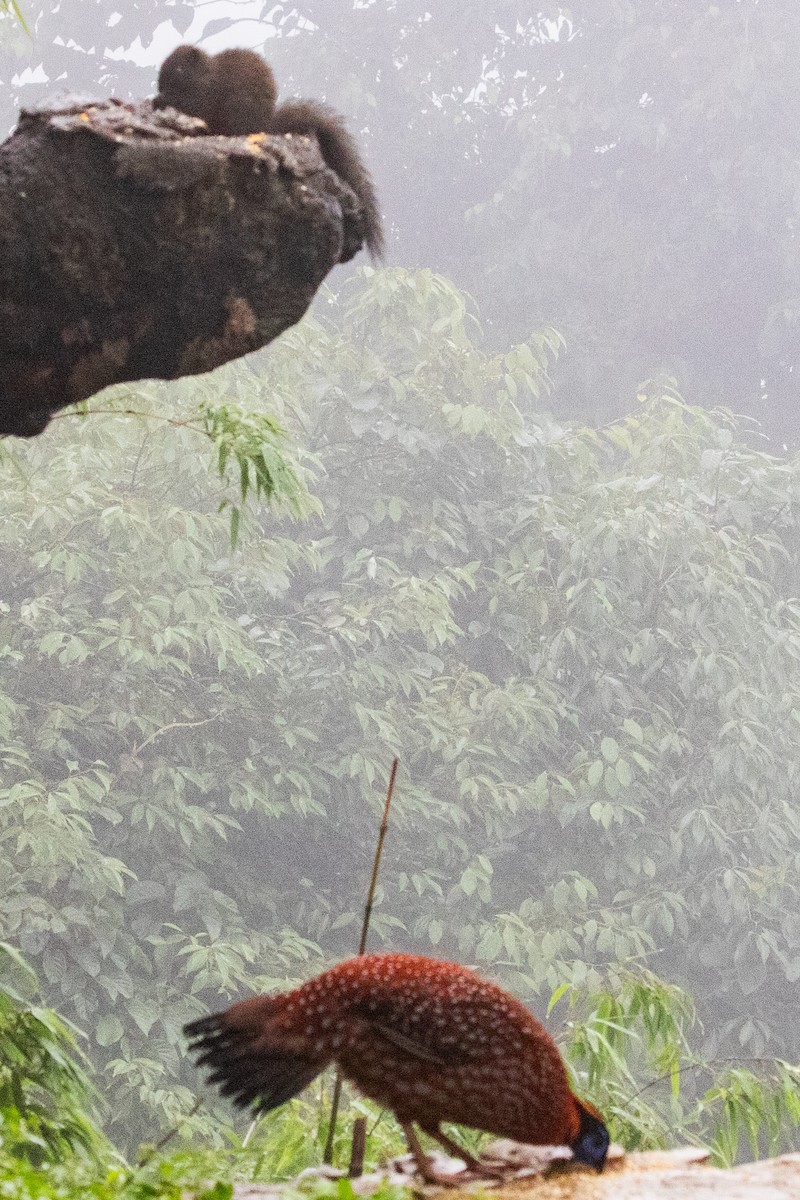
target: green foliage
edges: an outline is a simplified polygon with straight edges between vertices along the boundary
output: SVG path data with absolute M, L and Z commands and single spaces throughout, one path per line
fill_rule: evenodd
M 273 418 L 262 414 L 245 413 L 239 406 L 230 404 L 215 404 L 206 400 L 200 403 L 199 411 L 205 431 L 215 445 L 217 456 L 217 470 L 220 478 L 226 481 L 230 465 L 236 468 L 242 502 L 252 493 L 255 499 L 274 504 L 281 504 L 300 517 L 320 509 L 310 498 L 296 469 L 287 455 L 281 430 Z M 241 510 L 239 505 L 231 505 L 231 547 L 237 549 Z M 229 503 L 223 500 L 222 508 Z
M 270 505 L 273 509 L 301 517 L 320 511 L 319 503 L 307 491 L 308 472 L 302 468 L 275 418 L 267 414 L 245 411 L 240 404 L 220 401 L 215 384 L 208 379 L 200 383 L 193 380 L 191 391 L 184 385 L 194 407 L 187 418 L 164 417 L 158 412 L 156 389 L 143 387 L 137 395 L 137 407 L 123 407 L 113 402 L 110 408 L 91 407 L 85 400 L 55 419 L 67 419 L 119 412 L 127 416 L 165 421 L 175 429 L 204 434 L 215 449 L 217 476 L 229 490 L 231 473 L 234 477 L 233 489 L 244 504 L 249 495 Z M 231 517 L 230 536 L 232 549 L 236 549 L 242 512 L 241 506 L 227 495 L 220 501 L 219 512 L 230 507 Z M 120 388 L 111 396 L 121 400 L 129 399 L 126 389 Z M 175 386 L 176 400 L 180 395 L 180 386 Z
M 800 1125 L 799 1070 L 779 1061 L 761 1063 L 755 1071 L 744 1065 L 702 1063 L 692 1055 L 693 1006 L 687 995 L 648 973 L 614 972 L 604 992 L 581 996 L 575 988 L 558 988 L 551 998 L 550 1011 L 567 996 L 571 1015 L 563 1030 L 565 1052 L 581 1094 L 591 1094 L 606 1116 L 614 1138 L 631 1150 L 670 1145 L 679 1140 L 709 1145 L 717 1162 L 726 1166 L 737 1160 L 739 1133 L 747 1135 L 749 1154 L 773 1153 L 792 1142 L 792 1133 Z M 51 1198 L 86 1193 L 106 1199 L 147 1197 L 177 1200 L 185 1188 L 216 1200 L 229 1196 L 233 1182 L 266 1183 L 292 1179 L 321 1161 L 331 1093 L 323 1084 L 258 1121 L 244 1142 L 230 1130 L 217 1127 L 214 1148 L 204 1127 L 199 1141 L 168 1152 L 142 1147 L 137 1165 L 131 1168 L 108 1154 L 90 1163 L 67 1157 L 67 1171 L 61 1170 L 62 1155 L 43 1172 L 33 1168 L 26 1146 L 0 1143 L 0 1186 L 13 1187 L 15 1195 Z M 352 1119 L 361 1114 L 368 1120 L 366 1163 L 368 1170 L 407 1150 L 393 1118 L 364 1099 L 353 1097 L 336 1137 L 335 1162 L 347 1163 Z M 310 1177 L 282 1189 L 286 1198 L 339 1195 L 327 1182 Z M 474 1153 L 479 1153 L 484 1135 L 459 1128 L 454 1135 Z M 636 1077 L 657 1074 L 645 1087 L 637 1088 Z M 383 1188 L 379 1195 L 400 1198 L 397 1189 Z M 192 1121 L 183 1121 L 174 1131 L 184 1135 Z M 703 1092 L 697 1081 L 711 1077 L 711 1085 Z
M 431 271 L 368 274 L 271 347 L 269 354 L 170 390 L 171 411 L 195 413 L 198 399 L 273 416 L 312 456 L 318 510 L 302 525 L 249 501 L 236 552 L 220 505 L 232 492 L 208 487 L 211 445 L 187 425 L 103 417 L 59 422 L 35 443 L 7 444 L 0 465 L 3 689 L 0 693 L 2 930 L 36 961 L 51 1001 L 91 1032 L 117 1139 L 149 1136 L 190 1110 L 197 1080 L 184 1061 L 182 1022 L 245 989 L 285 985 L 353 952 L 389 765 L 397 752 L 402 762 L 373 920 L 372 945 L 426 951 L 478 964 L 525 999 L 544 998 L 563 983 L 589 994 L 606 986 L 609 968 L 654 969 L 694 995 L 702 1022 L 695 1058 L 798 1057 L 800 823 L 794 798 L 800 747 L 797 464 L 753 450 L 729 413 L 689 409 L 664 381 L 645 386 L 635 415 L 601 430 L 564 427 L 540 411 L 560 339 L 548 330 L 495 354 L 484 350 L 470 300 Z M 135 402 L 163 409 L 162 388 L 150 385 Z
M 14 948 L 0 942 L 0 1152 L 36 1165 L 80 1155 L 96 1160 L 109 1147 L 95 1125 L 98 1098 L 89 1077 L 86 1062 L 77 1045 L 74 1029 L 54 1011 L 30 1004 L 30 998 L 39 989 L 35 974 Z
M 225 1154 L 183 1150 L 166 1157 L 161 1158 L 146 1169 L 130 1169 L 117 1165 L 100 1174 L 79 1166 L 62 1166 L 44 1170 L 7 1158 L 0 1151 L 0 1191 L 19 1200 L 182 1200 L 188 1193 L 200 1200 L 231 1200 L 234 1182 L 252 1182 L 253 1177 L 247 1173 L 252 1159 L 232 1152 Z M 279 1194 L 285 1200 L 354 1200 L 355 1193 L 348 1179 L 331 1180 L 310 1177 L 282 1187 Z M 374 1194 L 377 1200 L 408 1200 L 410 1193 L 408 1189 L 383 1184 Z
M 25 32 L 29 32 L 23 13 L 19 5 L 18 0 L 0 0 L 0 13 L 12 15 L 16 20 Z
M 565 1052 L 580 1092 L 589 1095 L 605 1114 L 613 1139 L 631 1150 L 673 1146 L 678 1141 L 708 1146 L 717 1164 L 731 1167 L 740 1155 L 740 1135 L 745 1134 L 751 1158 L 797 1146 L 800 1123 L 800 1068 L 777 1059 L 705 1060 L 699 1050 L 694 1004 L 686 992 L 645 971 L 613 970 L 603 990 L 593 995 L 582 995 L 573 987 L 562 985 L 552 994 L 549 1011 L 566 995 L 572 1015 L 565 1027 Z

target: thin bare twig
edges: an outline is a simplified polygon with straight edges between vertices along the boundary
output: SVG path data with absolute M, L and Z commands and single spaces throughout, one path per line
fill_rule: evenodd
M 366 901 L 358 952 L 360 956 L 365 953 L 374 898 L 377 882 L 384 841 L 389 827 L 389 814 L 399 761 L 396 756 L 393 761 L 388 786 L 382 822 L 380 827 L 373 865 L 373 869 Z
M 201 1095 L 196 1101 L 191 1110 L 183 1117 L 179 1119 L 171 1129 L 140 1158 L 136 1166 L 135 1170 L 140 1170 L 148 1164 L 177 1134 L 182 1127 L 184 1123 L 197 1113 L 203 1103 L 203 1098 Z
M 65 419 L 79 417 L 84 419 L 95 415 L 126 416 L 133 416 L 147 419 L 158 420 L 178 428 L 187 428 L 207 435 L 207 431 L 201 426 L 193 424 L 191 419 L 183 420 L 168 417 L 162 414 L 154 413 L 128 408 L 95 408 L 83 411 L 77 410 L 65 411 L 52 414 L 51 420 Z
M 775 1066 L 776 1062 L 781 1061 L 774 1057 L 762 1056 L 729 1056 L 725 1057 L 715 1057 L 706 1061 L 689 1062 L 678 1067 L 676 1071 L 670 1070 L 656 1077 L 639 1088 L 626 1102 L 627 1107 L 641 1095 L 655 1086 L 669 1079 L 675 1074 L 681 1075 L 685 1073 L 704 1070 L 710 1070 L 714 1067 L 726 1064 L 742 1065 L 746 1064 Z
M 365 906 L 358 955 L 363 955 L 365 951 L 384 841 L 388 830 L 389 814 L 399 761 L 395 756 L 392 764 L 381 825 L 379 831 L 370 883 Z M 325 1147 L 323 1153 L 323 1163 L 330 1165 L 333 1160 L 333 1148 L 342 1084 L 341 1074 L 337 1073 L 333 1091 L 330 1122 Z M 357 1132 L 354 1128 L 354 1145 Z
M 221 710 L 206 718 L 192 722 L 174 722 L 159 728 L 150 735 L 140 744 L 134 747 L 130 755 L 133 759 L 148 745 L 157 738 L 174 729 L 181 728 L 198 728 L 214 721 L 221 715 Z

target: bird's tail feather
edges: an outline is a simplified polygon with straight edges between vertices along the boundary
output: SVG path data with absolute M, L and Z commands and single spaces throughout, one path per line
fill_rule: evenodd
M 198 1066 L 207 1067 L 209 1082 L 219 1085 L 222 1094 L 231 1097 L 237 1106 L 245 1106 L 256 1100 L 258 1112 L 267 1112 L 299 1094 L 326 1066 L 328 1059 L 312 1055 L 280 1026 L 278 998 L 256 997 L 223 1012 L 204 1017 L 185 1026 L 185 1031 Z

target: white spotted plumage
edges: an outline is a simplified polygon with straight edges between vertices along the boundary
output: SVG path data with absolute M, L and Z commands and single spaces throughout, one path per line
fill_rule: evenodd
M 337 965 L 288 993 L 244 1001 L 226 1012 L 194 1023 L 188 1030 L 224 1091 L 243 1103 L 256 1099 L 267 1109 L 284 1101 L 332 1061 L 363 1093 L 393 1111 L 407 1130 L 414 1122 L 441 1141 L 440 1122 L 462 1124 L 521 1141 L 555 1144 L 575 1141 L 587 1117 L 602 1127 L 602 1119 L 572 1094 L 558 1049 L 542 1025 L 514 997 L 461 965 L 414 955 L 365 955 Z

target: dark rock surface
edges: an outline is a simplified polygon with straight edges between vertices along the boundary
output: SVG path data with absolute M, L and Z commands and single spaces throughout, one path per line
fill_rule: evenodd
M 154 111 L 149 101 L 128 104 L 71 97 L 23 113 L 17 129 L 0 148 L 0 433 L 30 436 L 42 431 L 55 410 L 88 397 L 108 384 L 151 377 L 169 379 L 207 371 L 269 342 L 303 315 L 322 280 L 336 263 L 350 260 L 363 242 L 363 217 L 356 196 L 326 167 L 314 138 L 295 135 L 228 138 L 207 136 L 203 122 L 168 109 Z

